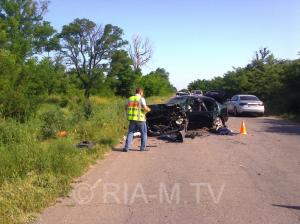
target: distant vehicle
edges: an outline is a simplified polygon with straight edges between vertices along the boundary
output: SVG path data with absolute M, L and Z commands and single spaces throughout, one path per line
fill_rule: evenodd
M 227 103 L 228 112 L 231 113 L 235 116 L 237 116 L 241 114 L 246 114 L 244 113 L 251 114 L 264 115 L 265 110 L 264 105 L 264 103 L 257 97 L 253 95 L 234 95 Z
M 203 95 L 203 91 L 201 90 L 192 90 L 191 93 L 193 95 Z
M 191 94 L 189 92 L 179 91 L 177 93 L 176 91 L 176 96 L 186 96 Z

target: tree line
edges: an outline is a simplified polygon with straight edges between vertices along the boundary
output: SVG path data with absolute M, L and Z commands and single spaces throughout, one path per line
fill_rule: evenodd
M 82 93 L 88 99 L 90 95 L 115 96 L 128 97 L 138 85 L 144 87 L 146 96 L 161 95 L 167 95 L 176 91 L 169 81 L 169 74 L 164 68 L 158 68 L 148 74 L 143 74 L 141 68 L 148 63 L 153 53 L 149 39 L 144 39 L 136 34 L 130 42 L 124 39 L 124 31 L 119 27 L 111 24 L 101 25 L 85 18 L 76 18 L 70 23 L 63 26 L 60 32 L 56 31 L 49 21 L 44 20 L 44 16 L 48 8 L 48 1 L 42 0 L 1 0 L 0 5 L 0 112 L 2 117 L 11 117 L 21 120 L 25 120 L 36 111 L 36 109 L 48 96 L 58 94 L 65 96 L 70 96 Z
M 205 91 L 214 89 L 226 91 L 228 98 L 236 94 L 252 94 L 256 95 L 264 101 L 268 112 L 274 114 L 285 113 L 294 114 L 299 116 L 300 112 L 300 105 L 299 101 L 300 97 L 300 59 L 291 60 L 276 59 L 268 48 L 260 48 L 255 54 L 250 63 L 243 67 L 233 68 L 233 70 L 228 72 L 221 76 L 216 77 L 210 80 L 204 79 L 199 79 L 191 82 L 188 86 L 188 90 L 199 89 Z

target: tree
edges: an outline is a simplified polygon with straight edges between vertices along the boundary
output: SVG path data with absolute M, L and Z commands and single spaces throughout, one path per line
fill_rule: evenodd
M 237 94 L 254 94 L 264 101 L 267 110 L 274 114 L 279 113 L 291 113 L 294 115 L 299 115 L 300 111 L 299 105 L 297 102 L 300 96 L 300 60 L 281 60 L 275 59 L 268 49 L 262 49 L 257 52 L 256 57 L 257 60 L 252 61 L 252 63 L 243 68 L 237 68 L 224 74 L 222 77 L 217 77 L 211 80 L 195 80 L 189 84 L 189 89 L 196 89 L 198 88 L 203 90 L 210 89 L 222 89 L 226 91 L 228 97 Z
M 163 96 L 171 94 L 177 91 L 175 87 L 171 85 L 168 78 L 169 74 L 165 69 L 159 68 L 155 70 L 157 71 L 153 71 L 146 75 L 142 77 L 141 81 L 141 85 L 144 89 L 146 97 L 153 96 Z
M 127 43 L 127 42 L 122 39 L 123 30 L 116 26 L 109 24 L 104 27 L 97 25 L 93 22 L 87 19 L 78 19 L 78 18 L 69 24 L 64 26 L 59 36 L 61 40 L 61 52 L 67 63 L 75 68 L 77 76 L 82 83 L 85 91 L 85 96 L 89 97 L 91 88 L 93 87 L 93 83 L 97 81 L 97 80 L 106 69 L 109 61 L 114 52 Z
M 156 70 L 149 73 L 149 75 L 154 74 L 158 75 L 165 79 L 169 81 L 169 72 L 168 72 L 163 68 L 157 68 Z
M 262 70 L 265 64 L 274 64 L 275 62 L 274 56 L 268 48 L 264 47 L 265 48 L 260 48 L 259 50 L 255 52 L 255 55 L 253 59 L 252 60 L 251 64 L 248 65 L 248 68 L 253 69 L 254 68 L 260 69 Z
M 189 91 L 196 90 L 200 90 L 205 91 L 203 92 L 213 89 L 211 88 L 212 82 L 213 81 L 203 79 L 199 79 L 197 80 L 196 80 L 192 82 L 188 85 L 188 89 Z
M 136 86 L 139 78 L 139 75 L 132 70 L 132 61 L 129 57 L 127 52 L 123 50 L 120 50 L 115 52 L 112 57 L 111 64 L 111 69 L 107 77 L 107 82 L 112 90 L 113 90 L 116 95 L 128 97 L 132 93 Z
M 1 28 L 0 37 L 0 43 L 2 47 L 17 55 L 17 62 L 21 64 L 25 62 L 25 60 L 35 54 L 43 52 L 45 50 L 50 51 L 57 47 L 53 34 L 54 35 L 55 31 L 49 22 L 43 20 L 43 16 L 47 10 L 48 5 L 48 1 L 22 0 L 2 0 L 0 3 L 0 24 Z
M 59 66 L 56 66 L 55 63 L 50 58 L 46 57 L 41 60 L 42 61 L 37 62 L 32 60 L 25 65 L 30 66 L 27 77 L 27 94 L 31 98 L 35 96 L 40 95 L 44 96 L 54 94 L 66 94 L 67 90 L 68 81 L 63 69 Z
M 140 68 L 148 63 L 152 57 L 153 51 L 152 47 L 150 43 L 149 39 L 142 40 L 144 39 L 139 35 L 134 35 L 136 36 L 133 36 L 131 44 L 129 46 L 128 50 L 130 57 L 133 62 L 134 71 L 135 70 L 140 69 Z

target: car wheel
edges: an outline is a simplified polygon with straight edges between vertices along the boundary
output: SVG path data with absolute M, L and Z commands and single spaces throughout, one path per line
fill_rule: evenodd
M 216 118 L 213 122 L 213 127 L 212 127 L 214 131 L 218 131 L 218 129 L 222 128 L 224 125 L 222 120 L 221 117 L 216 117 Z
M 239 115 L 236 107 L 234 107 L 234 113 L 233 111 L 234 116 L 238 116 Z

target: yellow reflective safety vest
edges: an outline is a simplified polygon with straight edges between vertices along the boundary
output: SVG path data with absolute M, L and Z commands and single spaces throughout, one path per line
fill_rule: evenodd
M 142 106 L 142 97 L 138 95 L 134 95 L 136 96 L 131 96 L 128 101 L 127 108 L 127 119 L 130 121 L 146 121 L 144 110 L 144 109 Z

